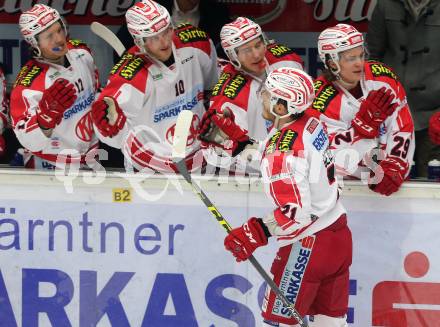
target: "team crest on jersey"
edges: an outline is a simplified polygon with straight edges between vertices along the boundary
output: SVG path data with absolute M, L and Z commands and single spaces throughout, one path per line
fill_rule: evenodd
M 229 73 L 222 72 L 219 79 L 217 83 L 213 88 L 212 92 L 212 96 L 214 96 L 218 95 L 226 82 L 231 76 L 231 74 Z
M 328 85 L 324 87 L 316 94 L 316 95 L 312 105 L 313 108 L 321 112 L 325 112 L 326 109 L 328 105 L 337 94 L 339 92 L 332 85 Z M 316 89 L 316 82 L 315 84 L 315 91 Z
M 384 65 L 380 63 L 373 63 L 369 65 L 373 76 L 377 77 L 386 76 L 391 78 L 395 80 L 397 80 L 397 76 L 396 75 L 391 69 Z
M 276 45 L 269 46 L 268 49 L 272 54 L 274 57 L 279 58 L 286 56 L 286 55 L 294 53 L 294 51 L 290 48 L 286 46 L 282 45 L 274 44 Z
M 135 56 L 129 53 L 125 52 L 121 58 L 119 60 L 113 67 L 110 72 L 111 75 L 113 75 L 127 62 L 133 58 Z
M 37 77 L 42 71 L 41 67 L 35 65 L 29 66 L 26 65 L 21 69 L 15 82 L 14 87 L 18 85 L 23 85 L 21 86 L 29 87 Z
M 144 64 L 144 60 L 140 57 L 133 57 L 125 62 L 121 69 L 120 68 L 119 75 L 122 77 L 127 80 L 132 80 L 136 74 L 140 71 Z
M 240 91 L 245 85 L 247 81 L 245 77 L 246 76 L 240 75 L 242 74 L 238 74 L 233 77 L 233 78 L 229 80 L 225 87 L 223 91 L 223 93 L 226 97 L 230 99 L 234 99 L 239 93 Z
M 78 121 L 78 122 L 75 129 L 76 136 L 81 140 L 85 142 L 90 142 L 92 139 L 94 134 L 93 123 L 92 118 L 90 113 L 89 113 L 85 115 Z
M 184 24 L 179 26 L 177 33 L 177 35 L 182 43 L 187 43 L 200 41 L 204 41 L 208 40 L 208 34 L 204 31 L 200 29 L 189 24 Z

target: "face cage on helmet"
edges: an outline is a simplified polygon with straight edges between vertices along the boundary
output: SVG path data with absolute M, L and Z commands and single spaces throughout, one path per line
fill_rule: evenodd
M 42 55 L 41 50 L 38 44 L 38 36 L 59 21 L 64 31 L 66 39 L 68 35 L 67 25 L 62 17 L 60 17 L 60 18 L 56 20 L 51 24 L 49 25 L 43 30 L 37 34 L 36 35 L 25 38 L 26 41 L 30 44 L 32 48 L 36 58 L 42 58 Z

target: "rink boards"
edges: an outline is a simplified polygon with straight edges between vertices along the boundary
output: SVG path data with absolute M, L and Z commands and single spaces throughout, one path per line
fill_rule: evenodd
M 60 176 L 6 171 L 0 173 L 0 314 L 1 326 L 119 326 L 218 326 L 257 326 L 260 320 L 259 309 L 265 287 L 261 279 L 248 263 L 237 264 L 223 248 L 224 231 L 196 196 L 177 178 L 130 177 L 107 174 L 106 178 L 80 175 L 73 179 Z M 395 196 L 388 198 L 379 197 L 358 183 L 352 182 L 345 185 L 343 201 L 348 211 L 354 242 L 354 259 L 351 271 L 349 320 L 352 326 L 373 326 L 382 319 L 406 319 L 407 326 L 424 322 L 430 326 L 439 321 L 440 258 L 436 254 L 440 245 L 439 235 L 440 187 L 435 184 L 409 183 Z M 262 216 L 272 208 L 258 180 L 222 178 L 218 180 L 204 178 L 201 186 L 233 226 L 240 225 L 248 216 Z M 277 245 L 272 241 L 268 247 L 257 250 L 256 256 L 268 270 Z

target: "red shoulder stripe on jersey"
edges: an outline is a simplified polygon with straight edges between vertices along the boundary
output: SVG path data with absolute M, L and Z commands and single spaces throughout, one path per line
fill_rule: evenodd
M 91 53 L 91 49 L 88 47 L 86 43 L 81 40 L 75 39 L 69 39 L 67 45 L 68 49 L 82 49 L 86 50 L 90 53 Z
M 414 125 L 410 111 L 408 106 L 403 106 L 398 113 L 397 120 L 398 125 L 401 132 L 405 132 L 412 133 L 414 130 Z
M 366 61 L 364 67 L 365 75 L 367 80 L 378 80 L 387 79 L 387 80 L 391 79 L 395 81 L 399 81 L 397 76 L 394 72 L 392 68 L 380 62 L 374 61 Z
M 326 111 L 331 101 L 336 97 L 339 92 L 332 84 L 328 82 L 323 78 L 319 78 L 314 82 L 315 94 L 315 98 L 313 102 L 311 107 L 316 110 L 322 113 Z
M 31 59 L 22 67 L 18 75 L 14 84 L 14 88 L 19 86 L 26 87 L 31 87 L 34 82 L 38 79 L 38 76 L 48 69 L 48 65 L 44 64 L 33 59 Z
M 228 82 L 232 75 L 231 76 L 231 72 L 226 71 L 222 71 L 221 75 L 220 75 L 219 79 L 216 84 L 213 88 L 211 94 L 212 96 L 216 96 L 220 94 L 221 94 L 226 83 Z
M 210 38 L 206 32 L 199 28 L 189 24 L 183 24 L 176 27 L 175 34 L 173 40 L 176 47 L 177 48 L 189 47 L 193 47 L 201 50 L 205 52 L 209 56 L 211 53 L 211 43 L 209 42 Z
M 26 123 L 25 128 L 26 133 L 28 133 L 39 127 L 36 114 L 35 116 L 34 114 Z
M 284 45 L 275 43 L 272 43 L 267 46 L 266 58 L 268 61 L 269 65 L 282 61 L 294 61 L 299 63 L 303 68 L 304 66 L 303 61 L 300 56 L 299 56 L 290 48 Z

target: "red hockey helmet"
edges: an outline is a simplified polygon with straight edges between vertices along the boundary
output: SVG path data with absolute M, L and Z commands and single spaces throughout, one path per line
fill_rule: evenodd
M 48 28 L 59 20 L 67 36 L 67 28 L 60 15 L 58 11 L 55 9 L 43 4 L 37 4 L 27 11 L 23 12 L 20 16 L 19 21 L 20 30 L 26 42 L 28 42 L 31 46 L 37 50 L 38 57 L 41 55 L 41 51 L 38 45 L 37 35 Z
M 318 41 L 318 50 L 320 58 L 327 67 L 327 63 L 328 57 L 333 60 L 338 67 L 338 71 L 335 71 L 335 74 L 339 72 L 340 68 L 338 64 L 339 58 L 339 53 L 344 51 L 358 47 L 364 45 L 364 41 L 363 36 L 356 28 L 350 25 L 346 24 L 337 24 L 336 26 L 325 29 L 319 36 Z
M 152 0 L 145 0 L 137 3 L 127 10 L 125 17 L 126 17 L 127 27 L 137 46 L 143 51 L 144 47 L 144 38 L 155 36 L 168 28 L 171 23 L 171 18 L 169 13 L 166 8 Z
M 221 44 L 225 52 L 233 65 L 239 68 L 240 64 L 237 57 L 236 48 L 242 45 L 247 43 L 252 40 L 263 36 L 262 28 L 258 24 L 251 20 L 245 17 L 239 17 L 232 22 L 224 25 L 221 30 L 220 36 L 221 40 Z
M 265 88 L 270 94 L 270 110 L 273 115 L 278 116 L 273 110 L 274 106 L 278 103 L 279 99 L 285 100 L 287 103 L 288 114 L 278 118 L 288 117 L 288 115 L 301 113 L 307 109 L 312 104 L 315 95 L 313 81 L 309 75 L 300 69 L 288 67 L 281 67 L 270 72 L 265 82 Z

